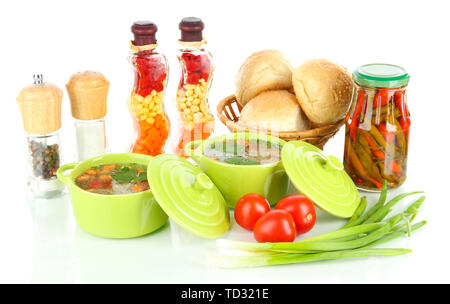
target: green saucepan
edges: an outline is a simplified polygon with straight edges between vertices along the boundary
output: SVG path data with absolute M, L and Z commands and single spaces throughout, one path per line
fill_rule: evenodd
M 184 147 L 186 155 L 190 156 L 211 179 L 221 192 L 225 199 L 229 207 L 234 208 L 239 199 L 246 194 L 251 193 L 257 193 L 266 197 L 271 205 L 275 204 L 284 197 L 289 194 L 289 186 L 290 182 L 281 161 L 262 165 L 235 165 L 216 161 L 204 156 L 204 149 L 208 146 L 215 142 L 224 140 L 245 139 L 259 139 L 284 145 L 286 142 L 278 138 L 264 134 L 250 133 L 231 133 L 211 138 L 204 141 L 194 141 Z
M 86 231 L 94 235 L 109 238 L 130 238 L 142 236 L 152 232 L 164 225 L 167 221 L 168 217 L 158 204 L 153 194 L 151 189 L 138 193 L 119 195 L 105 195 L 92 193 L 79 188 L 74 182 L 75 178 L 91 167 L 105 164 L 120 163 L 134 163 L 142 165 L 148 165 L 152 157 L 140 154 L 126 153 L 118 154 L 107 154 L 89 159 L 80 163 L 67 164 L 60 167 L 57 172 L 57 177 L 61 181 L 68 187 L 70 194 L 75 218 L 79 226 Z M 65 175 L 64 172 L 71 169 L 71 172 Z

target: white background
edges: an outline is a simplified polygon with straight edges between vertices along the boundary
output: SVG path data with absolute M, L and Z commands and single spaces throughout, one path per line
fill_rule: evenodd
M 449 58 L 449 9 L 446 1 L 231 1 L 120 1 L 39 1 L 2 1 L 0 9 L 1 52 L 0 61 L 1 143 L 0 260 L 0 282 L 144 282 L 229 283 L 392 282 L 449 282 L 449 230 L 448 164 Z M 168 226 L 153 234 L 139 239 L 115 241 L 93 237 L 77 227 L 72 215 L 70 198 L 66 195 L 54 200 L 28 200 L 25 191 L 25 161 L 24 138 L 20 114 L 15 99 L 21 88 L 32 82 L 33 73 L 42 72 L 46 81 L 53 82 L 63 89 L 72 73 L 89 69 L 102 72 L 111 82 L 108 102 L 107 131 L 112 152 L 122 152 L 128 149 L 132 128 L 131 120 L 125 105 L 133 80 L 128 61 L 128 41 L 132 38 L 130 27 L 135 20 L 149 19 L 157 23 L 160 49 L 168 57 L 171 68 L 166 104 L 175 130 L 174 99 L 179 73 L 176 57 L 176 43 L 179 37 L 178 23 L 183 16 L 200 16 L 207 25 L 204 33 L 217 65 L 209 101 L 215 113 L 217 102 L 234 91 L 234 76 L 243 60 L 254 51 L 268 48 L 279 49 L 287 55 L 295 66 L 308 59 L 322 57 L 346 66 L 351 70 L 362 64 L 377 62 L 395 63 L 404 67 L 412 74 L 408 92 L 408 101 L 412 116 L 411 136 L 407 182 L 400 189 L 390 192 L 389 197 L 403 191 L 425 190 L 428 196 L 419 219 L 427 219 L 429 224 L 410 239 L 394 240 L 389 247 L 410 247 L 414 252 L 408 256 L 339 261 L 242 270 L 223 270 L 206 266 L 204 259 L 205 249 L 215 246 L 213 242 L 178 243 L 173 229 Z M 68 98 L 65 92 L 62 109 L 63 113 L 62 142 L 65 162 L 72 162 L 73 130 Z M 344 222 L 319 212 L 319 223 L 309 236 L 338 228 Z M 325 151 L 341 158 L 343 151 L 343 129 L 326 146 Z M 251 235 L 233 224 L 229 238 L 251 239 Z M 216 135 L 227 130 L 217 121 Z M 376 199 L 369 196 L 370 203 Z

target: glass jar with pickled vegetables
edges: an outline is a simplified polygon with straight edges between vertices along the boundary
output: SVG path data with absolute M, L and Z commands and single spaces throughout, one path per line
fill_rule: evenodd
M 410 118 L 406 100 L 406 89 L 410 76 L 403 67 L 387 64 L 369 64 L 357 68 L 352 75 L 355 84 L 351 108 L 346 118 L 346 126 L 344 160 L 345 169 L 352 178 L 358 188 L 370 191 L 380 191 L 385 180 L 389 188 L 399 187 L 406 179 L 409 138 Z
M 181 78 L 178 87 L 176 100 L 178 109 L 180 116 L 180 129 L 178 143 L 176 147 L 176 153 L 181 156 L 184 156 L 184 149 L 185 145 L 194 140 L 205 140 L 210 136 L 214 128 L 214 117 L 209 108 L 208 101 L 208 93 L 212 82 L 213 70 L 212 56 L 205 48 L 206 41 L 203 37 L 202 33 L 204 25 L 201 19 L 194 17 L 186 17 L 180 22 L 179 27 L 181 31 L 181 37 L 179 44 L 178 58 L 181 66 Z
M 131 30 L 134 35 L 134 40 L 130 42 L 130 46 L 132 53 L 130 57 L 130 61 L 133 67 L 135 78 L 134 86 L 130 98 L 128 102 L 128 106 L 133 118 L 135 131 L 135 138 L 131 147 L 131 152 L 145 154 L 154 156 L 163 153 L 169 135 L 170 123 L 164 108 L 164 98 L 168 75 L 168 64 L 165 56 L 157 52 L 157 45 L 155 35 L 157 31 L 157 26 L 153 23 L 148 21 L 134 22 Z

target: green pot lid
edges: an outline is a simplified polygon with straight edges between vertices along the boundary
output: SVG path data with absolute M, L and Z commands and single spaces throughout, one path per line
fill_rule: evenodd
M 364 86 L 378 88 L 395 88 L 405 86 L 408 84 L 410 77 L 409 73 L 403 68 L 399 66 L 388 64 L 384 64 L 376 63 L 374 64 L 369 64 L 358 67 L 353 73 L 353 80 L 357 83 Z
M 352 216 L 360 201 L 360 197 L 355 185 L 344 169 L 342 162 L 334 156 L 326 157 L 320 149 L 310 144 L 303 141 L 292 141 L 285 144 L 282 150 L 282 159 L 284 167 L 290 179 L 297 189 L 322 209 L 329 213 L 339 217 L 347 218 Z
M 228 231 L 230 221 L 228 208 L 225 200 L 220 192 L 205 173 L 185 159 L 174 155 L 162 154 L 153 158 L 149 164 L 147 173 L 150 187 L 156 199 L 161 207 L 171 219 L 181 227 L 190 232 L 200 237 L 207 238 L 216 238 L 222 235 Z

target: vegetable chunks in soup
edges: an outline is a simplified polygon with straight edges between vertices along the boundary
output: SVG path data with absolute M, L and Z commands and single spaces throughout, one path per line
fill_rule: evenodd
M 110 195 L 127 194 L 141 192 L 149 189 L 149 186 L 147 178 L 147 169 L 145 165 L 132 164 L 126 163 L 128 164 L 107 164 L 89 168 L 75 179 L 76 185 L 84 190 L 95 193 L 100 194 Z
M 226 140 L 215 142 L 205 148 L 204 155 L 209 158 L 218 161 L 230 164 L 239 165 L 260 165 L 272 163 L 280 161 L 281 155 L 281 145 L 278 143 L 256 139 L 236 139 L 232 140 Z

